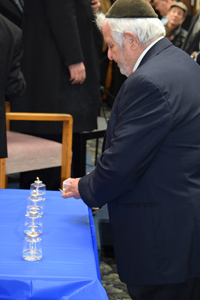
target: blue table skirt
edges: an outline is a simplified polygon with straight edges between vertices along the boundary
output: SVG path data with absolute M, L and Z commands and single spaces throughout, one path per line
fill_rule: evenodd
M 0 300 L 25 300 L 29 299 L 36 300 L 41 300 L 46 299 L 51 300 L 108 300 L 107 295 L 100 281 L 100 276 L 94 225 L 90 209 L 84 204 L 82 200 L 68 199 L 62 199 L 60 191 L 47 191 L 44 206 L 42 242 L 42 260 L 34 262 L 25 261 L 22 257 L 23 239 L 25 237 L 24 230 L 24 222 L 27 203 L 27 198 L 30 194 L 29 190 L 8 190 L 0 190 L 0 209 L 1 213 L 0 222 Z

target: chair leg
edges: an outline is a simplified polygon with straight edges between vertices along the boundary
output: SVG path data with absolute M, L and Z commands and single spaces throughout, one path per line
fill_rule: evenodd
M 5 163 L 6 159 L 5 158 L 1 158 L 0 161 L 0 189 L 4 189 L 6 188 L 6 184 L 5 171 Z

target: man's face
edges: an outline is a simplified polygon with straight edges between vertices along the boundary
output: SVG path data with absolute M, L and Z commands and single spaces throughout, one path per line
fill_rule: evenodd
M 111 34 L 111 30 L 109 25 L 107 24 L 109 23 L 105 23 L 103 26 L 102 30 L 105 42 L 107 44 L 108 48 L 108 58 L 115 61 L 120 69 L 120 72 L 128 77 L 132 72 L 134 64 L 130 56 L 129 50 L 125 47 L 121 50 L 120 46 L 115 42 Z
M 167 16 L 169 23 L 174 26 L 177 26 L 182 24 L 185 18 L 185 14 L 184 12 L 181 8 L 177 7 L 172 7 L 168 13 Z
M 168 12 L 169 8 L 167 2 L 164 0 L 154 0 L 154 6 L 157 11 L 163 16 L 166 16 Z

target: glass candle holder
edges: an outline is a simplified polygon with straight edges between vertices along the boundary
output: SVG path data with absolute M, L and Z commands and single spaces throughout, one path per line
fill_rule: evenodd
M 27 213 L 26 212 L 25 219 L 25 225 L 24 233 L 28 236 L 33 238 L 39 236 L 42 232 L 42 216 L 37 211 L 33 210 Z
M 45 200 L 46 192 L 46 186 L 39 178 L 38 176 L 35 181 L 30 186 L 30 192 L 31 194 L 36 193 L 40 195 L 41 198 L 42 196 L 43 200 Z
M 42 247 L 41 243 L 42 239 L 37 237 L 35 238 L 33 238 L 28 236 L 24 238 L 23 243 L 23 252 L 22 256 L 25 260 L 30 261 L 37 261 L 41 259 L 42 257 Z
M 32 211 L 35 211 L 39 213 L 37 214 L 43 215 L 43 211 L 44 203 L 43 199 L 40 195 L 35 192 L 33 193 L 32 193 L 30 197 L 27 198 L 27 208 L 26 212 L 28 213 Z

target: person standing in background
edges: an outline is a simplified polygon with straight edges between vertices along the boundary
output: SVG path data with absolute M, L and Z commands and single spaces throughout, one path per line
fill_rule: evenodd
M 153 0 L 153 5 L 156 11 L 158 11 L 160 15 L 159 17 L 164 25 L 166 25 L 168 21 L 167 16 L 167 14 L 169 10 L 172 5 L 172 4 L 176 3 L 176 0 Z M 187 12 L 184 22 L 182 23 L 182 27 L 183 29 L 188 30 L 189 27 L 191 22 L 191 16 L 188 11 Z
M 167 14 L 171 6 L 175 1 L 176 3 L 176 0 L 153 0 L 155 10 L 158 11 L 161 16 L 161 20 L 164 26 L 165 25 L 166 25 L 168 21 L 167 16 Z
M 0 65 L 0 80 L 1 84 L 0 95 L 0 139 L 1 143 L 0 150 L 0 158 L 4 158 L 7 157 L 7 150 L 6 129 L 5 106 L 5 100 L 10 101 L 15 100 L 24 92 L 26 85 L 23 74 L 20 69 L 20 59 L 22 55 L 23 50 L 22 41 L 22 35 L 21 30 L 1 14 L 0 15 L 0 42 L 1 46 Z
M 168 22 L 165 27 L 166 31 L 166 37 L 176 46 L 180 48 L 182 45 L 187 34 L 187 31 L 182 28 L 181 26 L 185 19 L 185 17 L 187 13 L 187 8 L 185 4 L 181 2 L 175 2 L 170 8 L 170 9 L 167 15 Z
M 89 131 L 96 128 L 100 96 L 100 56 L 102 44 L 102 36 L 95 24 L 94 16 L 100 5 L 99 0 L 26 0 L 24 4 L 24 14 L 22 24 L 24 47 L 24 54 L 22 60 L 22 68 L 27 84 L 27 88 L 21 100 L 12 107 L 12 111 L 37 112 L 62 113 L 70 113 L 73 117 L 73 130 L 74 134 L 85 130 Z M 62 124 L 57 124 L 49 122 L 32 122 L 23 123 L 17 122 L 12 127 L 17 131 L 28 133 L 58 141 L 61 139 Z M 27 184 L 20 187 L 28 187 L 35 178 L 34 174 L 31 179 L 27 182 L 28 174 L 23 174 Z M 48 179 L 49 171 L 43 171 L 47 174 L 38 176 L 44 181 L 50 183 L 51 179 Z M 55 187 L 49 184 L 49 189 L 56 189 L 60 186 L 56 184 Z M 56 177 L 53 173 L 50 177 Z

